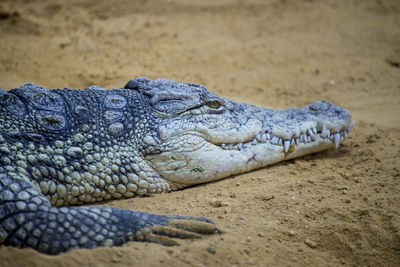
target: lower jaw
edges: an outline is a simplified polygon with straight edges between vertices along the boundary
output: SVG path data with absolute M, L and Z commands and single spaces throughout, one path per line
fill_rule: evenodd
M 283 147 L 267 143 L 261 143 L 246 147 L 240 150 L 225 150 L 210 143 L 206 144 L 200 150 L 189 152 L 183 152 L 180 159 L 186 162 L 177 169 L 165 169 L 161 170 L 153 165 L 160 173 L 163 177 L 172 182 L 181 185 L 182 187 L 197 184 L 218 180 L 223 178 L 257 169 L 283 161 L 295 158 L 325 150 L 335 147 L 335 145 L 330 139 L 317 137 L 315 141 L 310 143 L 302 143 L 291 146 L 289 150 L 285 152 Z M 172 152 L 161 153 L 167 158 L 172 157 Z
M 258 144 L 241 150 L 239 153 L 246 156 L 247 159 L 241 167 L 233 172 L 225 176 L 233 175 L 246 172 L 271 165 L 280 162 L 292 159 L 330 149 L 335 147 L 335 145 L 332 141 L 328 139 L 324 139 L 317 137 L 316 141 L 309 143 L 301 143 L 297 145 L 293 145 L 289 148 L 288 152 L 285 152 L 283 147 L 274 145 L 268 143 L 264 144 Z

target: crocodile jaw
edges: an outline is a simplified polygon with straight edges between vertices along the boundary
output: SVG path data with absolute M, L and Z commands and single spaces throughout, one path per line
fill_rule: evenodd
M 283 146 L 279 146 L 268 143 L 261 143 L 244 147 L 240 150 L 226 150 L 207 142 L 206 142 L 197 150 L 189 152 L 183 152 L 177 155 L 175 151 L 163 152 L 156 157 L 153 155 L 146 158 L 152 162 L 153 167 L 165 178 L 170 181 L 183 185 L 190 185 L 208 182 L 266 166 L 282 161 L 321 151 L 335 147 L 334 141 L 317 137 L 316 141 L 309 143 L 301 143 L 294 148 L 293 151 L 285 153 Z
M 166 179 L 181 186 L 197 184 L 216 180 L 236 174 L 245 172 L 286 160 L 336 147 L 345 140 L 354 124 L 347 110 L 325 102 L 316 102 L 311 105 L 302 108 L 277 111 L 238 103 L 246 111 L 239 120 L 247 122 L 239 124 L 235 127 L 231 127 L 238 119 L 238 113 L 232 112 L 233 116 L 229 120 L 229 114 L 225 114 L 218 125 L 208 125 L 202 120 L 198 123 L 191 122 L 185 124 L 184 120 L 175 120 L 176 124 L 170 123 L 168 129 L 161 127 L 162 145 L 163 149 L 161 153 L 145 156 L 151 166 Z M 253 117 L 249 117 L 250 112 Z M 177 133 L 173 131 L 179 129 Z

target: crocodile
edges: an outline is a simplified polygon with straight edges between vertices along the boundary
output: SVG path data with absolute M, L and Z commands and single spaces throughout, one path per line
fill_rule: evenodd
M 103 246 L 118 246 L 130 241 L 141 241 L 172 245 L 178 244 L 177 238 L 199 238 L 206 234 L 222 232 L 210 218 L 150 213 L 101 206 L 83 205 L 84 204 L 172 191 L 196 184 L 205 183 L 266 166 L 278 162 L 336 147 L 345 140 L 354 124 L 347 110 L 327 102 L 318 101 L 304 107 L 277 110 L 240 103 L 221 97 L 207 90 L 204 85 L 141 77 L 130 80 L 122 89 L 105 89 L 98 86 L 91 86 L 83 90 L 71 89 L 48 89 L 29 83 L 8 91 L 0 89 L 0 244 L 24 248 L 32 248 L 45 254 L 56 254 L 77 248 L 93 248 Z

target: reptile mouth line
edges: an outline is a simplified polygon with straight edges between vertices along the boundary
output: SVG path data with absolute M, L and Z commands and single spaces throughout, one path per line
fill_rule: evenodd
M 334 143 L 336 148 L 347 138 L 348 134 L 352 129 L 356 121 L 353 121 L 347 128 L 343 128 L 337 132 L 331 133 L 331 130 L 326 128 L 325 124 L 320 131 L 315 128 L 308 129 L 303 133 L 300 134 L 300 136 L 294 136 L 289 140 L 285 140 L 278 136 L 272 135 L 270 131 L 266 130 L 261 131 L 254 137 L 252 141 L 247 142 L 231 143 L 222 143 L 218 145 L 220 147 L 225 150 L 241 150 L 246 148 L 252 146 L 262 143 L 267 143 L 278 146 L 283 146 L 284 153 L 288 153 L 289 149 L 291 145 L 298 145 L 302 143 L 308 144 L 317 141 L 318 137 L 325 140 L 328 139 Z

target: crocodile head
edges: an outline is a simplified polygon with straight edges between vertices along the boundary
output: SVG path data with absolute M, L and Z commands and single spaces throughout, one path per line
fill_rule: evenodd
M 345 109 L 326 102 L 319 101 L 301 108 L 293 108 L 286 110 L 275 110 L 232 101 L 208 91 L 203 86 L 196 84 L 179 83 L 164 79 L 152 81 L 146 78 L 137 78 L 128 82 L 125 88 L 138 90 L 143 103 L 147 103 L 149 109 L 152 114 L 151 129 L 143 139 L 146 149 L 143 155 L 146 160 L 161 176 L 179 186 L 184 186 L 206 182 L 251 170 L 289 159 L 331 148 L 336 147 L 346 138 L 353 125 L 350 114 Z

